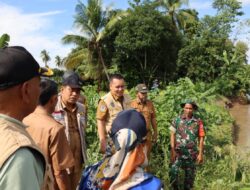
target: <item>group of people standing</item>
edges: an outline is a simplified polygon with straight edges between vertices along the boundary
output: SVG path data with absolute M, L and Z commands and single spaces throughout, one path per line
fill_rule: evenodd
M 0 48 L 0 172 L 0 189 L 32 190 L 41 189 L 75 190 L 79 183 L 87 159 L 85 135 L 87 124 L 87 111 L 85 106 L 79 102 L 83 81 L 74 71 L 67 71 L 62 78 L 62 86 L 58 91 L 58 84 L 46 78 L 39 78 L 42 76 L 49 77 L 53 73 L 47 68 L 41 68 L 34 58 L 25 48 L 18 46 Z M 142 165 L 147 169 L 146 158 L 150 158 L 152 143 L 156 143 L 158 134 L 155 109 L 152 101 L 147 99 L 148 87 L 144 84 L 137 84 L 136 89 L 136 97 L 133 101 L 125 91 L 125 81 L 121 74 L 112 74 L 109 83 L 110 92 L 99 99 L 96 116 L 100 146 L 100 152 L 104 154 L 104 160 L 99 164 L 103 171 L 102 175 L 112 176 L 113 181 L 105 180 L 105 189 L 123 189 L 130 186 L 125 181 L 131 181 L 133 172 L 137 171 L 145 179 L 143 172 L 137 168 Z M 199 108 L 193 101 L 187 101 L 182 104 L 183 114 L 176 118 L 170 128 L 171 134 L 171 164 L 170 172 L 173 189 L 178 189 L 178 172 L 181 167 L 186 171 L 184 189 L 191 189 L 193 185 L 196 159 L 200 164 L 203 159 L 204 128 L 201 120 L 194 117 L 192 112 Z M 137 157 L 143 152 L 147 155 L 141 157 L 141 162 Z M 123 167 L 123 175 L 129 170 L 126 177 L 120 175 Z M 123 114 L 124 110 L 137 110 L 137 112 L 130 111 Z M 115 132 L 111 130 L 115 128 L 120 128 Z M 197 149 L 197 138 L 200 144 Z M 142 131 L 134 128 L 142 127 Z M 114 177 L 121 177 L 116 181 Z M 116 169 L 118 163 L 120 170 Z M 129 166 L 124 166 L 125 161 Z M 110 167 L 114 163 L 114 168 Z

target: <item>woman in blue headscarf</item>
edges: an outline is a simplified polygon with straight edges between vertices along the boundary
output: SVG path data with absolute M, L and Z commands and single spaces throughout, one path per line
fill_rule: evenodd
M 112 156 L 106 157 L 100 162 L 94 165 L 87 168 L 84 172 L 81 181 L 79 190 L 122 190 L 131 189 L 129 190 L 146 189 L 157 190 L 161 188 L 161 183 L 159 179 L 150 174 L 144 172 L 144 167 L 146 167 L 148 163 L 147 158 L 147 151 L 145 142 L 146 140 L 146 133 L 147 133 L 145 120 L 143 116 L 135 110 L 127 110 L 119 113 L 116 119 L 114 120 L 110 134 L 111 137 L 115 146 L 116 152 Z

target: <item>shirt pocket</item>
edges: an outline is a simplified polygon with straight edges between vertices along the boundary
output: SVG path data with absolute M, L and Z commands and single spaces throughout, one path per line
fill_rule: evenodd
M 150 118 L 151 112 L 148 110 L 143 110 L 142 113 L 144 116 L 146 120 L 150 120 Z

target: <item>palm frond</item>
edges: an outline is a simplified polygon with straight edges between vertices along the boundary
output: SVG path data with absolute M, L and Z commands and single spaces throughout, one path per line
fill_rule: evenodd
M 97 37 L 96 41 L 98 42 L 105 37 L 110 30 L 112 28 L 120 21 L 125 17 L 126 17 L 130 14 L 129 13 L 128 11 L 123 11 L 119 12 L 113 16 L 112 17 L 106 25 L 103 31 L 98 33 L 100 34 Z
M 76 11 L 75 22 L 76 26 L 80 28 L 82 32 L 83 31 L 85 32 L 89 35 L 95 38 L 98 34 L 99 33 L 97 32 L 103 28 L 103 19 L 106 17 L 104 17 L 101 5 L 101 0 L 89 0 L 88 2 L 88 6 L 85 6 L 80 0 L 76 7 Z
M 104 74 L 102 70 L 100 70 L 99 66 L 96 64 L 82 64 L 78 66 L 77 69 L 78 72 L 82 74 L 80 75 L 86 80 L 91 79 L 96 80 L 98 79 Z
M 86 48 L 88 45 L 88 39 L 87 39 L 84 37 L 79 35 L 69 34 L 71 35 L 67 35 L 62 38 L 63 45 L 64 44 L 76 44 L 78 46 Z
M 88 59 L 89 54 L 87 49 L 81 49 L 79 50 L 74 52 L 69 55 L 68 56 L 66 59 L 64 64 L 67 69 L 74 69 L 76 68 L 85 61 L 86 62 L 88 62 L 89 58 Z
M 89 0 L 88 3 L 88 9 L 87 14 L 90 21 L 90 24 L 92 28 L 94 28 L 95 31 L 99 31 L 103 26 L 103 19 L 105 18 L 104 11 L 102 11 L 102 1 L 100 0 Z

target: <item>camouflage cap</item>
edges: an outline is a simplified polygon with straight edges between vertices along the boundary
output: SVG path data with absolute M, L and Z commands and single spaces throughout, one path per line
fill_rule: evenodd
M 144 84 L 138 84 L 136 87 L 136 91 L 142 93 L 147 93 L 148 91 L 148 89 L 146 85 Z

